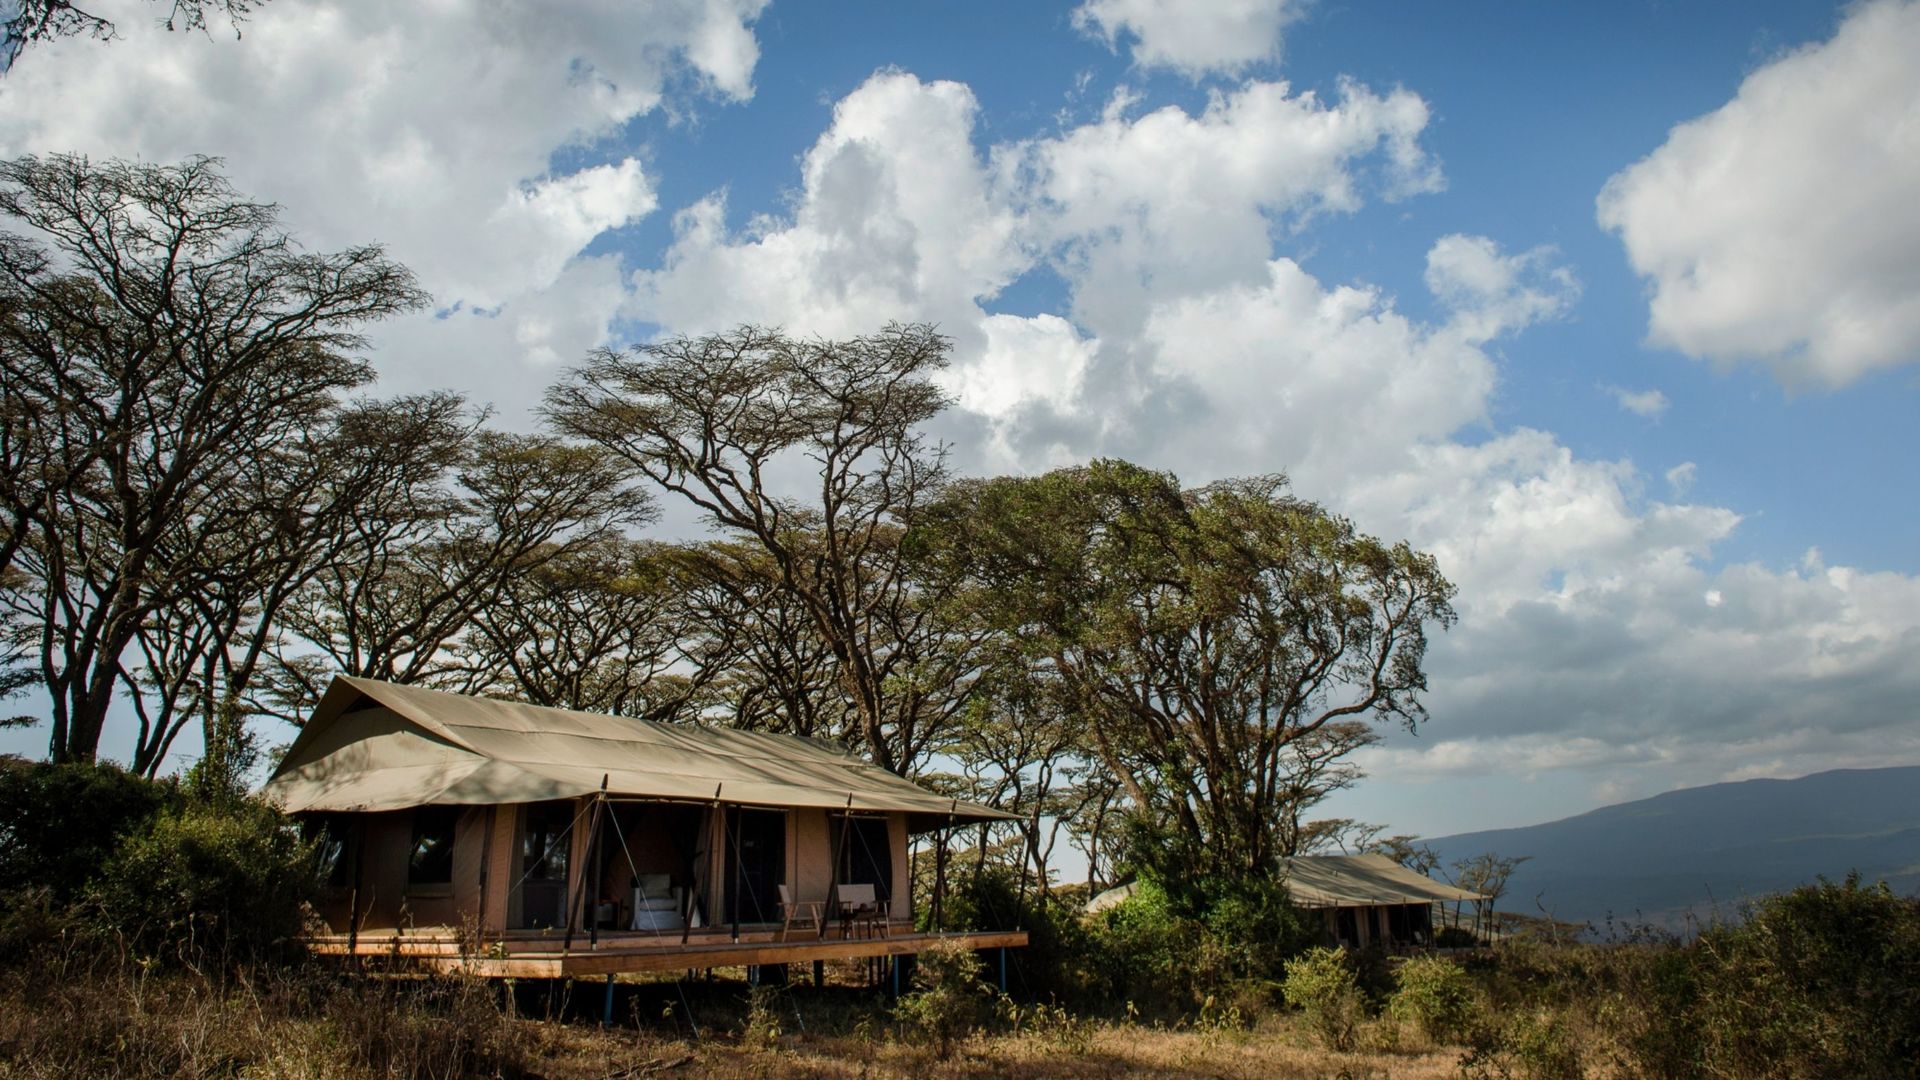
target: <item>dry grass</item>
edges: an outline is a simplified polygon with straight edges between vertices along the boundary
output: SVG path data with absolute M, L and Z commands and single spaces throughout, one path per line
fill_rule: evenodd
M 744 1039 L 750 1018 L 738 985 L 707 986 L 705 1000 L 695 997 L 705 1039 L 674 1033 L 659 1019 L 605 1029 L 585 1020 L 535 1020 L 514 1015 L 492 986 L 462 981 L 412 985 L 344 982 L 312 974 L 220 983 L 188 975 L 145 976 L 119 969 L 15 972 L 0 989 L 0 1079 L 112 1076 L 349 1080 L 378 1077 L 443 1078 L 486 1076 L 548 1080 L 638 1080 L 645 1077 L 836 1078 L 927 1080 L 968 1077 L 1450 1077 L 1458 1075 L 1458 1050 L 1429 1048 L 1333 1054 L 1313 1047 L 1303 1029 L 1272 1019 L 1257 1030 L 1172 1030 L 1125 1024 L 1039 1025 L 1017 1033 L 977 1034 L 961 1040 L 952 1056 L 941 1060 L 925 1046 L 902 1040 L 870 996 L 842 994 L 797 998 L 812 1021 L 810 1034 Z M 658 999 L 635 999 L 628 1008 L 635 1015 Z M 781 1027 L 798 1027 L 789 1004 Z M 733 1014 L 719 1006 L 728 1000 L 741 1005 Z

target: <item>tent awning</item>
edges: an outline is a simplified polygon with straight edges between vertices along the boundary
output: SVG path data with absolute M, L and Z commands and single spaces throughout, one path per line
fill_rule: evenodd
M 1302 909 L 1409 904 L 1483 900 L 1484 896 L 1435 881 L 1405 867 L 1383 854 L 1351 856 L 1298 856 L 1281 860 L 1291 901 Z
M 919 827 L 1014 817 L 985 805 L 945 798 L 819 740 L 694 725 L 677 725 L 537 706 L 343 676 L 337 677 L 262 792 L 288 812 L 393 810 L 434 803 L 497 804 L 575 797 L 604 789 L 612 795 L 753 805 L 907 812 Z

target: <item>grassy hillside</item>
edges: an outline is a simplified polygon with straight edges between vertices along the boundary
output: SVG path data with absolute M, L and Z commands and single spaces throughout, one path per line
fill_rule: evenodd
M 1920 766 L 1869 770 L 1838 770 L 1791 780 L 1755 780 L 1680 790 L 1540 825 L 1455 835 L 1429 841 L 1449 866 L 1453 860 L 1488 851 L 1533 858 L 1516 872 L 1503 907 L 1537 915 L 1536 901 L 1558 918 L 1571 921 L 1678 922 L 1686 915 L 1732 914 L 1741 900 L 1857 869 L 1868 880 L 1884 879 L 1903 896 L 1920 891 Z

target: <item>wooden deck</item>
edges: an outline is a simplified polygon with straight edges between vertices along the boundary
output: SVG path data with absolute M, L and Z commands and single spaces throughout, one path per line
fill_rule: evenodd
M 642 932 L 601 932 L 596 945 L 577 933 L 568 947 L 558 933 L 511 934 L 475 945 L 448 929 L 361 933 L 350 947 L 347 935 L 314 935 L 306 941 L 318 955 L 388 961 L 430 971 L 490 978 L 554 978 L 595 977 L 613 974 L 764 965 L 916 954 L 946 940 L 959 940 L 974 949 L 1025 947 L 1029 939 L 1026 931 L 931 934 L 901 932 L 871 937 L 818 936 L 810 931 L 781 940 L 778 930 L 743 930 L 738 940 L 720 933 L 694 934 L 683 944 L 677 934 L 663 936 Z

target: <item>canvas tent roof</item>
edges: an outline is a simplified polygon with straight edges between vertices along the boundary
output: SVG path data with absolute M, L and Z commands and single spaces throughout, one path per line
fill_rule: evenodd
M 605 789 L 612 795 L 702 801 L 769 806 L 907 812 L 918 827 L 1012 817 L 991 807 L 941 797 L 819 740 L 695 725 L 666 724 L 457 694 L 372 680 L 337 676 L 262 793 L 289 812 L 393 810 L 428 804 L 499 804 L 576 797 Z
M 1403 866 L 1383 854 L 1349 856 L 1299 856 L 1282 860 L 1292 903 L 1304 908 L 1413 904 L 1435 901 L 1468 901 L 1484 899 L 1482 895 L 1437 882 Z

